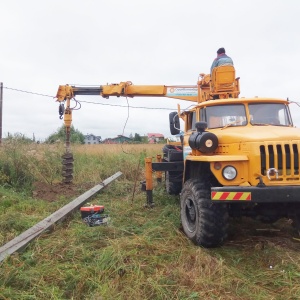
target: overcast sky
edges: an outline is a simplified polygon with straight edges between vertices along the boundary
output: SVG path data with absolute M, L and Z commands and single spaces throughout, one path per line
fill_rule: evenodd
M 193 85 L 197 83 L 199 73 L 209 73 L 211 64 L 219 47 L 225 47 L 227 54 L 232 57 L 236 70 L 236 75 L 240 78 L 241 96 L 250 97 L 254 96 L 284 98 L 300 102 L 300 73 L 299 69 L 300 53 L 300 0 L 253 0 L 249 1 L 231 0 L 180 0 L 122 0 L 50 0 L 2 0 L 0 14 L 0 61 L 0 80 L 3 84 L 3 138 L 9 133 L 18 132 L 42 140 L 57 130 L 63 123 L 58 116 L 58 103 L 50 97 L 15 91 L 7 88 L 11 88 L 44 95 L 55 96 L 59 85 L 67 84 L 96 85 L 129 81 L 139 85 Z M 162 108 L 176 109 L 178 102 L 184 108 L 193 103 L 165 98 L 134 98 L 128 100 L 130 106 L 156 108 L 161 109 L 130 108 L 128 113 L 126 98 L 112 97 L 108 100 L 98 96 L 77 96 L 78 100 L 94 102 L 99 104 L 90 104 L 83 102 L 80 110 L 73 112 L 73 125 L 84 134 L 91 133 L 107 138 L 122 134 L 125 125 L 124 135 L 138 133 L 142 135 L 151 132 L 157 132 L 169 136 L 168 116 L 170 111 Z M 300 126 L 300 108 L 295 105 L 290 105 L 295 125 Z M 120 105 L 124 107 L 102 105 L 101 104 Z

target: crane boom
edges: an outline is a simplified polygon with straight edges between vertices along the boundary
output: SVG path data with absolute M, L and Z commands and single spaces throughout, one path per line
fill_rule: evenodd
M 116 96 L 133 97 L 137 96 L 144 97 L 165 97 L 179 99 L 189 101 L 198 102 L 198 89 L 197 85 L 178 85 L 174 86 L 156 85 L 134 85 L 129 81 L 126 82 L 122 82 L 118 84 L 101 85 L 97 87 L 91 86 L 80 86 L 60 85 L 57 94 L 56 99 L 60 102 L 73 98 L 78 95 L 100 95 L 105 98 L 107 98 L 110 96 Z
M 82 86 L 60 85 L 56 95 L 57 101 L 61 103 L 59 107 L 60 119 L 63 115 L 66 132 L 66 153 L 62 156 L 63 160 L 63 172 L 64 182 L 68 183 L 72 182 L 73 176 L 73 156 L 70 147 L 70 140 L 72 116 L 71 100 L 78 95 L 100 95 L 105 98 L 109 98 L 111 96 L 133 97 L 138 96 L 143 97 L 166 97 L 190 101 L 197 102 L 198 100 L 198 89 L 197 85 L 191 86 L 176 86 L 154 85 L 134 85 L 129 81 L 117 84 L 101 85 L 97 87 L 93 86 Z
M 212 99 L 220 99 L 238 97 L 239 93 L 239 87 L 238 78 L 235 80 L 235 70 L 233 66 L 223 66 L 219 70 L 217 67 L 211 75 L 201 73 L 196 85 L 175 85 L 171 86 L 163 85 L 133 85 L 131 81 L 122 82 L 114 84 L 110 84 L 97 86 L 84 86 L 62 85 L 59 86 L 56 97 L 58 102 L 60 102 L 59 110 L 60 118 L 63 116 L 66 130 L 66 152 L 63 156 L 63 172 L 64 182 L 68 183 L 72 181 L 73 165 L 73 157 L 70 148 L 70 132 L 72 120 L 72 112 L 71 101 L 78 95 L 99 95 L 106 99 L 111 96 L 122 97 L 162 97 L 171 98 L 199 103 Z

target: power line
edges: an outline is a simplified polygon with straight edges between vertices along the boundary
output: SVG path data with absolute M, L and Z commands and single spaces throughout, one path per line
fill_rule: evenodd
M 129 108 L 127 107 L 132 108 L 142 109 L 163 110 L 174 110 L 174 108 L 157 108 L 149 107 L 133 106 L 122 105 L 112 104 L 102 103 L 87 101 L 81 100 L 77 100 L 77 101 L 86 103 L 98 105 L 111 106 L 116 106 L 118 107 Z
M 173 108 L 162 108 L 152 107 L 136 106 L 120 105 L 116 104 L 112 104 L 97 102 L 81 100 L 76 100 L 76 101 L 90 104 L 108 106 L 118 107 L 127 108 L 143 109 L 156 110 L 167 110 L 172 111 L 175 109 Z M 18 89 L 7 87 L 2 87 L 9 90 L 10 90 L 19 92 L 24 93 L 41 96 L 50 98 L 54 99 L 56 97 L 50 95 L 39 93 Z
M 8 87 L 2 87 L 6 89 L 20 92 L 25 93 L 36 95 L 47 97 L 49 97 L 53 99 L 54 98 L 56 97 L 44 94 L 33 92 L 23 90 L 19 89 L 12 88 Z

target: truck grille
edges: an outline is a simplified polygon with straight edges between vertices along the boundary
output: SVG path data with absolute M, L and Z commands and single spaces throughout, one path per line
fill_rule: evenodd
M 261 170 L 261 175 L 266 175 L 267 170 L 271 168 L 275 168 L 277 169 L 282 180 L 295 180 L 299 179 L 299 152 L 300 148 L 299 143 L 290 143 L 288 144 L 277 144 L 261 145 L 260 148 Z

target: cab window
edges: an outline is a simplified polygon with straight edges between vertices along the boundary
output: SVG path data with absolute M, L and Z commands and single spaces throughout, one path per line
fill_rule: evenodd
M 212 129 L 214 128 L 218 128 L 226 126 L 244 126 L 247 124 L 247 120 L 245 108 L 244 104 L 233 104 L 231 105 L 224 105 L 208 106 L 205 108 L 200 110 L 200 119 L 207 122 L 207 126 Z
M 194 111 L 189 113 L 186 116 L 187 120 L 186 118 L 187 130 L 195 130 L 195 124 L 197 120 L 196 119 L 196 112 Z
M 250 123 L 253 125 L 264 125 L 291 126 L 292 124 L 288 108 L 285 104 L 277 103 L 259 103 L 255 104 L 249 104 L 249 111 L 251 118 Z

